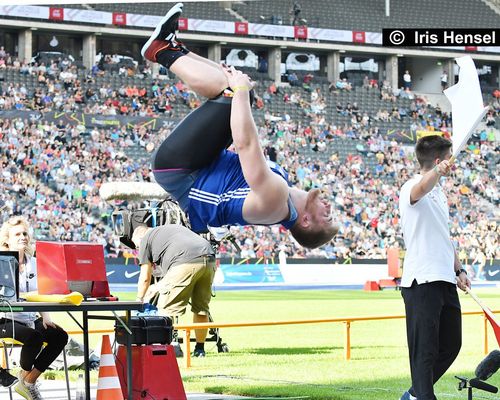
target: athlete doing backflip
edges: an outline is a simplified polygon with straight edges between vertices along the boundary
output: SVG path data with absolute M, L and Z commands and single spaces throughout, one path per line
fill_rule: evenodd
M 251 112 L 251 100 L 254 83 L 247 75 L 230 67 L 223 67 L 216 63 L 190 52 L 176 37 L 175 33 L 183 5 L 178 3 L 168 11 L 144 46 L 141 53 L 147 60 L 159 63 L 175 74 L 197 93 L 210 99 L 186 116 L 159 147 L 154 155 L 152 165 L 156 181 L 177 200 L 189 217 L 192 230 L 196 232 L 206 232 L 209 227 L 219 227 L 229 225 L 267 225 L 280 224 L 289 229 L 298 243 L 307 248 L 316 248 L 330 241 L 339 229 L 332 215 L 332 206 L 318 188 L 307 192 L 290 186 L 287 173 L 282 167 L 265 159 Z M 232 92 L 232 97 L 223 96 L 223 92 L 229 88 Z M 238 153 L 226 150 L 232 142 Z

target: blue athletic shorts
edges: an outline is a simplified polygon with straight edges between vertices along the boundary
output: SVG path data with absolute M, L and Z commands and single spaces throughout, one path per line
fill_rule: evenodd
M 184 212 L 186 212 L 188 207 L 189 201 L 188 197 L 190 189 L 198 177 L 200 170 L 179 169 L 171 169 L 153 170 L 153 172 L 156 182 L 177 201 Z

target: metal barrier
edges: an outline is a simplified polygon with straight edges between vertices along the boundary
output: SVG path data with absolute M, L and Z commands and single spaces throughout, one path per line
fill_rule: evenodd
M 268 326 L 289 325 L 306 324 L 329 323 L 336 323 L 341 322 L 345 324 L 344 356 L 345 360 L 351 360 L 351 325 L 353 322 L 368 321 L 374 321 L 396 319 L 404 319 L 406 315 L 393 315 L 389 316 L 378 316 L 348 317 L 313 319 L 278 321 L 264 321 L 252 322 L 230 323 L 220 323 L 214 322 L 208 323 L 184 324 L 175 325 L 174 329 L 185 331 L 184 339 L 185 343 L 185 368 L 191 367 L 191 347 L 190 342 L 192 330 L 200 329 L 221 328 L 232 328 L 251 327 Z M 481 311 L 462 312 L 462 315 L 484 315 L 484 324 L 483 348 L 485 356 L 488 353 L 488 320 Z M 104 330 L 91 330 L 88 334 L 103 334 L 114 333 L 114 330 Z M 71 335 L 82 334 L 81 330 L 67 332 Z M 500 310 L 492 310 L 493 313 L 500 313 Z

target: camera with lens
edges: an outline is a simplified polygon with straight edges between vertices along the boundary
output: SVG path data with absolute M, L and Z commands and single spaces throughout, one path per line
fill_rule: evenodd
M 189 227 L 188 221 L 184 213 L 180 208 L 178 204 L 172 200 L 168 199 L 163 201 L 154 207 L 134 209 L 120 209 L 113 212 L 111 217 L 114 234 L 118 236 L 121 242 L 132 249 L 136 247 L 132 240 L 132 236 L 134 231 L 138 226 L 155 227 L 167 224 L 180 224 Z

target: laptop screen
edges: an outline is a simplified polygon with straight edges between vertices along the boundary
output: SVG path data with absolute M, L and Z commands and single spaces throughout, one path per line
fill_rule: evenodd
M 19 256 L 18 252 L 10 251 L 0 251 L 0 299 L 13 302 L 18 300 L 19 296 Z

